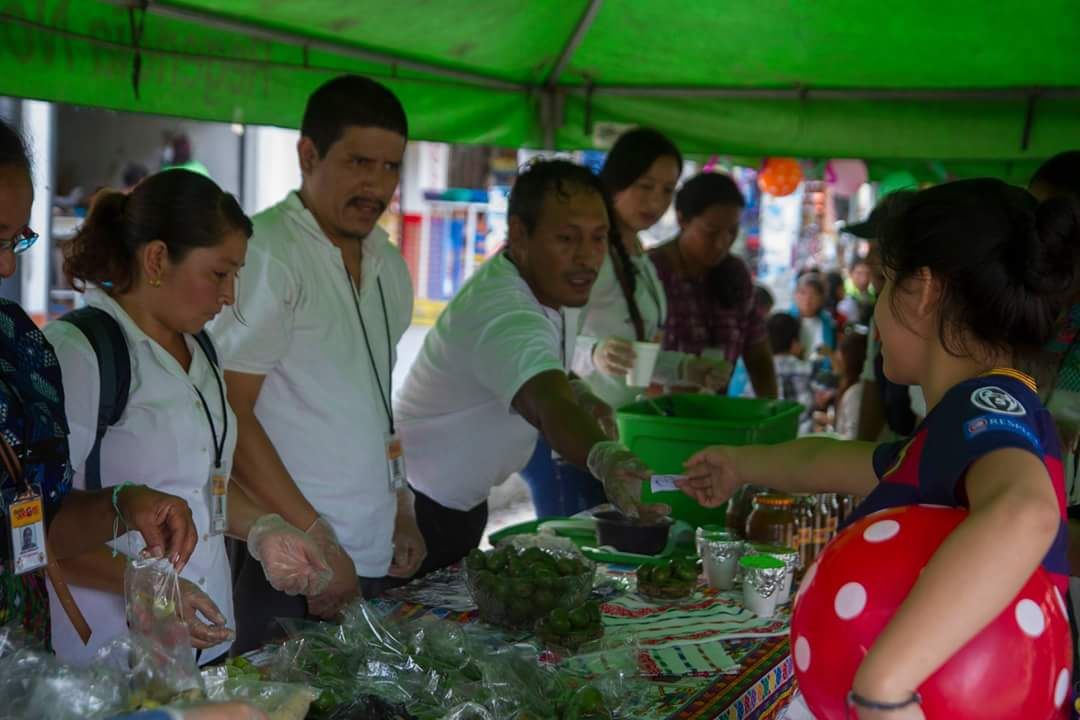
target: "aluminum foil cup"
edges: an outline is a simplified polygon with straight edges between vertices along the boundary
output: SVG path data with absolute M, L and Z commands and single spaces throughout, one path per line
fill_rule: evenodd
M 780 587 L 783 583 L 786 572 L 785 562 L 772 557 L 760 555 L 744 555 L 739 561 L 743 582 L 743 594 L 745 606 L 760 617 L 770 617 L 775 614 Z
M 696 536 L 698 550 L 703 562 L 703 570 L 709 586 L 719 590 L 730 590 L 734 588 L 738 570 L 738 562 L 744 551 L 744 543 L 739 537 L 718 526 L 705 526 L 697 529 Z
M 747 550 L 747 554 L 754 555 L 762 555 L 774 558 L 784 563 L 786 572 L 777 600 L 777 604 L 782 605 L 790 601 L 795 572 L 799 564 L 799 552 L 791 547 L 767 545 L 753 544 Z

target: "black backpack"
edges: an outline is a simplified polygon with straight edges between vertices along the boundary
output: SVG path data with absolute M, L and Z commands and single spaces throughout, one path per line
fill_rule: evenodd
M 92 307 L 84 307 L 66 314 L 59 319 L 75 326 L 84 334 L 94 351 L 99 365 L 100 395 L 95 440 L 92 450 L 87 459 L 84 472 L 86 490 L 101 490 L 100 463 L 101 442 L 109 427 L 119 422 L 127 403 L 130 388 L 131 372 L 129 349 L 120 324 L 105 311 Z M 193 336 L 216 370 L 219 366 L 217 353 L 209 336 L 204 329 Z

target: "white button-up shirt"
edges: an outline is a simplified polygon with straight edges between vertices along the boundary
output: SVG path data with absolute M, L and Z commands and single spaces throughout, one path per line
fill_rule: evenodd
M 186 372 L 175 358 L 140 329 L 116 301 L 100 290 L 87 290 L 87 304 L 101 309 L 118 321 L 127 342 L 131 366 L 131 381 L 127 405 L 119 422 L 108 429 L 101 444 L 100 475 L 103 488 L 127 482 L 145 485 L 188 501 L 199 536 L 197 546 L 180 576 L 198 585 L 211 598 L 227 619 L 227 626 L 235 629 L 230 568 L 222 535 L 211 536 L 208 485 L 215 458 L 211 430 L 196 386 L 206 400 L 220 444 L 225 423 L 224 412 L 228 412 L 228 433 L 221 459 L 226 469 L 231 463 L 236 441 L 236 419 L 226 404 L 223 410 L 214 369 L 193 337 L 186 338 L 193 361 Z M 100 393 L 99 365 L 89 341 L 76 326 L 57 320 L 43 330 L 55 349 L 62 371 L 75 488 L 85 488 L 85 465 L 95 439 Z M 72 586 L 71 591 L 94 633 L 85 647 L 50 589 L 53 646 L 60 660 L 77 665 L 87 665 L 99 648 L 127 632 L 123 595 Z M 112 545 L 120 552 L 134 557 L 146 546 L 137 531 L 123 534 Z M 199 660 L 205 663 L 228 651 L 231 641 L 203 651 Z
M 296 193 L 290 193 L 282 202 L 253 217 L 254 229 L 238 284 L 238 303 L 242 323 L 231 313 L 221 313 L 212 326 L 226 370 L 266 376 L 254 411 L 295 483 L 317 512 L 328 520 L 362 577 L 384 577 L 390 564 L 397 495 L 391 491 L 386 444 L 389 422 L 387 411 L 397 344 L 411 322 L 413 299 L 411 278 L 403 258 L 378 226 L 362 243 L 362 277 L 357 300 L 339 250 L 325 235 Z M 370 347 L 370 357 L 357 311 L 358 300 Z

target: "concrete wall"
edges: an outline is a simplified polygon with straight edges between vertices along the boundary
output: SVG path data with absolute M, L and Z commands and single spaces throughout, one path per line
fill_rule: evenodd
M 120 187 L 123 170 L 129 162 L 137 162 L 152 172 L 160 169 L 162 151 L 169 137 L 178 132 L 186 133 L 191 142 L 194 158 L 207 166 L 213 179 L 224 189 L 236 195 L 240 189 L 240 137 L 227 124 L 199 122 L 151 115 L 118 112 L 57 104 L 57 133 L 56 180 L 61 193 L 67 193 L 73 185 L 80 185 L 88 194 L 100 186 Z

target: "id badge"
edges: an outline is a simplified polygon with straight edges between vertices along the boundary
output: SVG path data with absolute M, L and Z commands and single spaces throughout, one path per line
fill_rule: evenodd
M 389 485 L 392 493 L 407 487 L 407 480 L 404 449 L 400 438 L 397 434 L 387 435 L 386 444 L 386 451 L 389 474 Z
M 43 500 L 40 491 L 35 488 L 17 496 L 9 505 L 5 514 L 11 538 L 11 567 L 16 575 L 28 573 L 46 567 L 48 560 L 46 550 Z
M 227 491 L 229 479 L 229 473 L 227 468 L 212 468 L 208 485 L 209 493 L 210 519 L 210 535 L 220 535 L 225 533 L 228 527 L 227 512 Z

